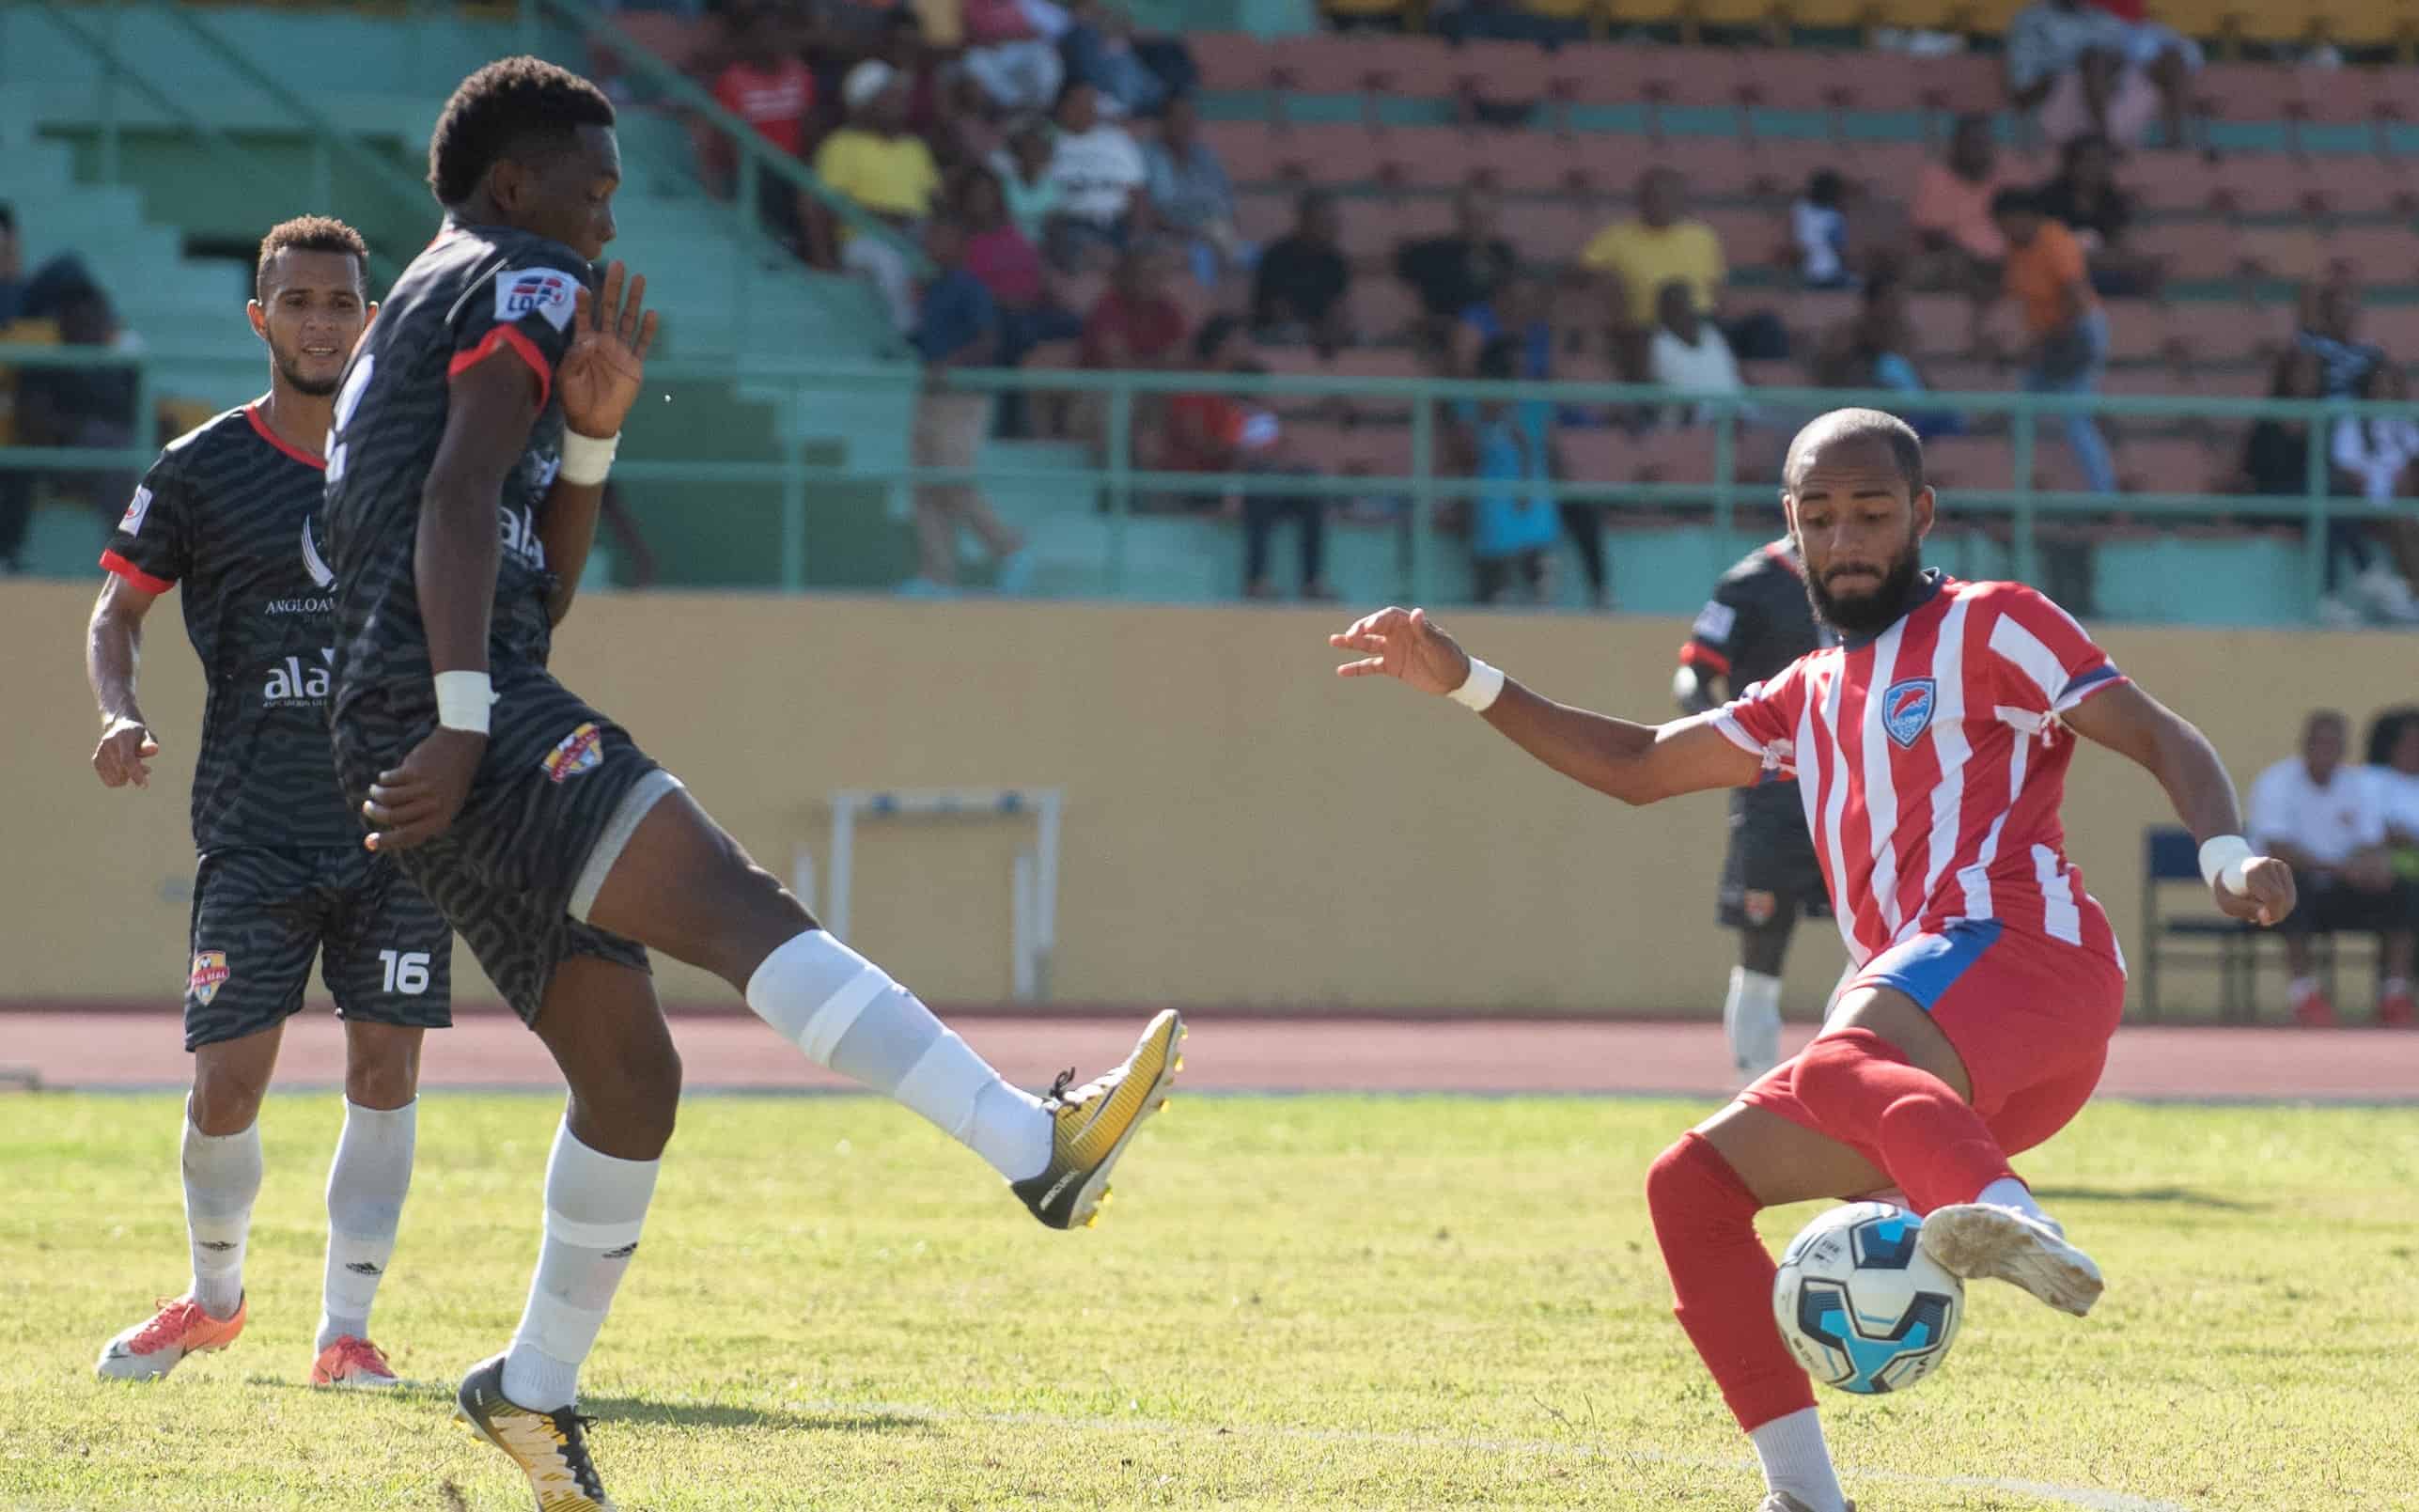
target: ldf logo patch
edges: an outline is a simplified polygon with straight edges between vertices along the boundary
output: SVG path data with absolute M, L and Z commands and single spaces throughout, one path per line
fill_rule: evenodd
M 574 310 L 574 284 L 570 274 L 548 269 L 530 269 L 501 273 L 495 284 L 497 323 L 507 325 L 533 313 L 539 314 L 557 330 L 565 329 Z
M 584 723 L 562 740 L 543 759 L 542 765 L 552 781 L 560 784 L 568 779 L 594 769 L 601 760 L 601 734 L 594 723 Z
M 189 976 L 189 993 L 201 1005 L 208 1005 L 213 999 L 220 987 L 229 979 L 230 973 L 225 953 L 220 951 L 202 951 L 194 956 Z
M 1936 706 L 1936 680 L 1930 678 L 1903 679 L 1889 686 L 1882 696 L 1881 720 L 1888 737 L 1901 748 L 1911 748 L 1931 723 Z

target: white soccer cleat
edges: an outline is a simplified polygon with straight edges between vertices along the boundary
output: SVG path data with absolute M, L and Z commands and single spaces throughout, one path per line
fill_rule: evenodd
M 1964 1279 L 2000 1279 L 2015 1285 L 2052 1306 L 2077 1317 L 2086 1316 L 2105 1288 L 2101 1273 L 2089 1256 L 2066 1240 L 2058 1225 L 2003 1206 L 1966 1204 L 1943 1207 L 1925 1215 L 1919 1236 L 1923 1249 L 1945 1269 Z

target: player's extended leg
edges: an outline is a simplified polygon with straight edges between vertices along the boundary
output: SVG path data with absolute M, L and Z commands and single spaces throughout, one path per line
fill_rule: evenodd
M 1735 1068 L 1750 1081 L 1779 1064 L 1781 975 L 1795 920 L 1793 910 L 1778 909 L 1759 924 L 1750 915 L 1740 927 L 1740 961 L 1732 973 L 1724 1008 L 1725 1033 Z
M 245 1319 L 242 1270 L 252 1208 L 263 1176 L 257 1115 L 274 1068 L 283 1025 L 279 1021 L 240 1037 L 200 1045 L 195 1049 L 195 1080 L 182 1122 L 180 1160 L 192 1262 L 192 1284 L 185 1295 L 164 1302 L 151 1317 L 120 1333 L 106 1344 L 95 1369 L 104 1379 L 148 1380 L 164 1376 L 188 1355 L 223 1348 L 242 1333 Z
M 1043 1224 L 1061 1228 L 1088 1224 L 1104 1199 L 1111 1169 L 1142 1122 L 1163 1104 L 1178 1065 L 1181 1021 L 1171 1009 L 1154 1019 L 1125 1066 L 1071 1091 L 1069 1071 L 1043 1100 L 1012 1086 L 912 994 L 877 966 L 833 937 L 685 793 L 675 789 L 648 809 L 595 893 L 586 922 L 715 973 L 741 991 L 750 1007 L 819 1063 L 911 1108 L 991 1163 Z
M 1788 1496 L 1805 1512 L 1841 1512 L 1846 1504 L 1822 1436 L 1810 1382 L 1772 1324 L 1771 1300 L 1776 1268 L 1755 1230 L 1754 1218 L 1761 1208 L 1873 1191 L 1888 1183 L 1881 1170 L 1855 1150 L 1760 1107 L 1736 1101 L 1669 1147 L 1649 1167 L 1646 1188 L 1649 1209 L 1676 1296 L 1675 1311 L 1741 1427 L 1752 1439 L 1772 1496 Z
M 383 1389 L 399 1383 L 382 1352 L 369 1340 L 368 1321 L 378 1288 L 390 1264 L 413 1168 L 416 1136 L 416 1084 L 424 1029 L 367 1021 L 347 1021 L 346 1118 L 329 1174 L 326 1197 L 330 1226 L 324 1270 L 322 1309 L 314 1344 L 313 1385 Z
M 570 1091 L 548 1164 L 544 1237 L 523 1318 L 507 1350 L 473 1367 L 457 1395 L 460 1415 L 527 1473 L 539 1504 L 554 1512 L 611 1508 L 588 1452 L 576 1405 L 578 1370 L 591 1348 L 640 1240 L 663 1149 L 673 1132 L 682 1068 L 648 975 L 626 965 L 576 956 L 556 966 L 534 1028 L 554 1057 Z

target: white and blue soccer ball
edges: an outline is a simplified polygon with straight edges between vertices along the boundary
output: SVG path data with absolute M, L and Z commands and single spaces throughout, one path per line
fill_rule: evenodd
M 1943 1363 L 1962 1317 L 1963 1284 L 1923 1251 L 1918 1241 L 1922 1219 L 1888 1203 L 1865 1202 L 1832 1208 L 1803 1228 L 1782 1254 L 1773 1292 L 1773 1308 L 1780 1333 L 1801 1364 L 1817 1382 L 1861 1395 L 1902 1391 L 1929 1376 Z

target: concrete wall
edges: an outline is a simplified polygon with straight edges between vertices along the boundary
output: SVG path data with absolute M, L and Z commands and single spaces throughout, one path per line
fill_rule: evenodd
M 825 851 L 824 793 L 840 787 L 1052 784 L 1069 790 L 1056 992 L 1061 1001 L 1670 1013 L 1718 1005 L 1732 947 L 1709 918 L 1724 823 L 1719 794 L 1629 811 L 1536 767 L 1472 717 L 1389 684 L 1337 682 L 1323 612 L 659 595 L 592 599 L 565 626 L 557 671 L 628 725 L 765 864 L 787 876 L 795 846 Z M 86 765 L 95 728 L 78 649 L 90 590 L 71 585 L 0 585 L 0 755 L 9 785 L 0 822 L 0 997 L 173 1001 L 186 962 L 187 789 L 200 686 L 171 602 L 156 613 L 143 687 L 165 749 L 148 791 L 104 791 Z M 2126 670 L 2206 727 L 2242 781 L 2289 750 L 2301 712 L 2322 701 L 2366 712 L 2419 679 L 2413 643 L 2391 637 L 2110 628 L 2105 640 Z M 1007 996 L 1007 868 L 1023 832 L 1002 825 L 873 828 L 860 845 L 855 942 L 935 1002 L 995 1000 Z M 1553 695 L 1638 718 L 1662 718 L 1678 621 L 1465 615 L 1452 622 L 1479 651 Z M 2067 810 L 2073 854 L 2133 949 L 2141 828 L 2168 811 L 2154 783 L 2120 759 L 2093 750 L 2080 756 Z M 1792 1006 L 1811 1011 L 1837 974 L 1840 945 L 1828 925 L 1803 930 L 1792 959 Z M 668 1000 L 721 1001 L 719 985 L 666 965 Z M 463 997 L 488 993 L 465 958 Z

